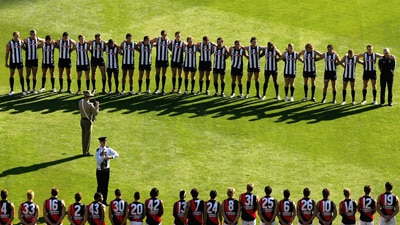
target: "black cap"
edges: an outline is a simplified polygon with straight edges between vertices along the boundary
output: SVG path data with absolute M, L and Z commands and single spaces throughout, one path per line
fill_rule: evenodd
M 108 137 L 99 137 L 98 140 L 101 141 L 107 141 L 106 138 Z

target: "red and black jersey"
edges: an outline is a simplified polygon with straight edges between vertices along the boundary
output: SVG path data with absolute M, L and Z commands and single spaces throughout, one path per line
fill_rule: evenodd
M 231 198 L 230 198 L 223 200 L 222 206 L 224 210 L 225 218 L 226 216 L 225 221 L 224 221 L 226 224 L 231 223 L 235 220 L 239 212 L 239 201 L 235 199 Z M 226 221 L 226 217 L 228 220 L 229 221 Z
M 25 222 L 30 223 L 36 220 L 37 218 L 36 216 L 38 212 L 38 207 L 36 203 L 30 202 L 25 202 L 21 204 L 19 210 L 22 216 L 22 218 Z
M 267 222 L 271 222 L 275 221 L 275 218 L 272 218 L 274 214 L 275 209 L 277 204 L 277 200 L 270 196 L 266 196 L 260 199 L 260 205 L 261 215 L 265 221 L 266 220 Z
M 106 225 L 105 220 L 101 221 L 102 217 L 104 218 L 105 215 L 103 215 L 103 204 L 100 202 L 95 201 L 95 202 L 90 203 L 88 206 L 88 221 L 90 225 Z
M 251 193 L 245 193 L 241 194 L 239 199 L 241 207 L 241 212 L 242 212 L 241 216 L 242 220 L 249 221 L 256 219 L 256 214 L 258 201 L 257 197 L 258 196 Z
M 355 224 L 356 222 L 356 216 L 355 218 L 357 204 L 356 203 L 354 200 L 350 199 L 344 199 L 340 204 L 341 208 L 340 212 L 339 212 L 342 217 L 342 223 L 345 224 Z
M 203 223 L 204 202 L 203 200 L 197 199 L 193 199 L 189 201 L 190 203 L 190 207 L 188 210 L 188 225 L 202 225 Z
M 369 196 L 362 196 L 364 197 L 360 197 L 358 201 L 358 207 L 360 211 L 360 220 L 366 222 L 372 222 L 374 219 L 374 213 L 376 205 L 375 200 Z
M 215 200 L 210 200 L 205 203 L 207 218 L 207 219 L 205 222 L 206 225 L 218 225 L 219 223 L 219 213 L 221 209 L 221 204 Z
M 143 203 L 139 202 L 132 202 L 129 206 L 129 210 L 128 219 L 131 221 L 139 222 L 143 222 L 144 214 L 144 210 L 145 208 Z
M 161 200 L 157 198 L 150 198 L 145 201 L 146 214 L 146 223 L 149 225 L 157 225 L 162 222 L 162 217 L 164 209 L 163 210 L 163 205 Z
M 123 223 L 126 215 L 126 211 L 128 206 L 128 204 L 125 200 L 119 199 L 115 199 L 110 202 L 111 211 L 112 213 L 112 217 L 114 224 L 118 225 Z
M 11 218 L 12 210 L 12 203 L 6 200 L 0 200 L 0 224 L 5 224 L 9 222 Z M 12 225 L 12 221 L 11 220 L 10 225 Z
M 70 205 L 68 209 L 70 219 L 76 224 L 78 225 L 82 225 L 82 223 L 84 220 L 85 213 L 86 209 L 85 205 L 84 205 L 80 203 L 75 203 L 71 205 Z
M 298 212 L 300 212 L 298 216 L 302 218 L 305 221 L 307 221 L 311 219 L 312 218 L 315 207 L 315 201 L 309 198 L 303 198 L 299 200 L 299 207 Z M 299 223 L 301 223 L 300 221 L 299 219 Z
M 381 210 L 384 215 L 391 215 L 394 213 L 397 199 L 395 195 L 389 192 L 384 192 L 386 193 L 381 194 L 380 203 Z
M 295 209 L 295 205 L 294 205 L 293 201 L 292 201 L 288 199 L 284 199 L 279 202 L 279 211 L 280 219 L 284 220 L 280 222 L 288 223 L 292 223 L 292 217 Z
M 47 213 L 47 215 L 46 215 L 52 223 L 56 223 L 60 218 L 62 215 L 62 209 L 63 205 L 62 204 L 62 200 L 59 199 L 54 197 L 48 198 L 50 199 L 45 200 L 45 206 Z
M 319 201 L 319 205 L 318 212 L 321 218 L 325 221 L 329 221 L 332 219 L 333 215 L 334 209 L 336 206 L 333 201 L 332 201 L 328 199 L 324 199 Z
M 173 207 L 174 223 L 176 225 L 183 225 L 187 223 L 187 221 L 184 221 L 185 214 L 186 202 L 185 200 L 180 200 L 176 202 L 175 202 Z

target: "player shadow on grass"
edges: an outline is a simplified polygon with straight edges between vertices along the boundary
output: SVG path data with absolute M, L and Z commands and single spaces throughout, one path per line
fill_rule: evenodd
M 80 155 L 74 155 L 76 156 L 72 156 L 65 158 L 59 159 L 57 160 L 39 163 L 28 166 L 20 166 L 8 169 L 4 171 L 0 174 L 0 178 L 9 176 L 10 175 L 17 175 L 31 172 L 46 168 L 50 166 L 52 166 L 71 161 L 81 158 L 83 157 Z

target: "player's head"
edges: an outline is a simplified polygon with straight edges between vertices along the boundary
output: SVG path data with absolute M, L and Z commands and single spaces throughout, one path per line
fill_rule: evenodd
M 210 193 L 210 197 L 211 199 L 215 199 L 217 196 L 217 191 L 215 190 L 211 190 Z
M 326 199 L 329 197 L 330 193 L 329 189 L 328 188 L 324 188 L 322 191 L 323 198 Z
M 32 29 L 31 31 L 30 29 L 30 36 L 32 37 L 36 37 L 36 30 Z
M 143 42 L 147 43 L 148 41 L 149 43 L 149 35 L 148 37 L 147 35 L 143 37 Z
M 197 198 L 199 194 L 199 192 L 197 188 L 193 188 L 190 193 L 192 194 L 190 195 L 194 198 Z
M 229 187 L 227 190 L 227 195 L 229 198 L 233 198 L 233 197 L 235 193 L 235 189 L 233 187 Z
M 372 44 L 368 44 L 366 47 L 368 53 L 371 53 L 373 50 L 373 45 Z
M 132 39 L 132 34 L 131 33 L 127 33 L 126 36 L 126 40 L 131 41 Z
M 328 52 L 329 50 L 333 50 L 334 48 L 332 44 L 328 44 L 327 47 Z
M 235 40 L 234 43 L 235 47 L 239 47 L 240 45 L 240 41 L 239 40 Z
M 222 37 L 218 37 L 217 39 L 217 43 L 219 46 L 223 44 L 223 38 Z
M 51 35 L 46 35 L 45 40 L 46 42 L 50 42 L 52 39 Z
M 180 31 L 176 31 L 175 34 L 175 39 L 178 40 L 179 40 L 181 36 L 180 35 Z
M 28 190 L 27 193 L 27 199 L 32 200 L 34 197 L 34 192 L 32 190 Z
M 310 191 L 308 187 L 307 187 L 303 189 L 303 193 L 304 197 L 309 197 L 310 195 Z
M 248 192 L 252 192 L 254 188 L 254 184 L 252 183 L 248 183 L 246 186 L 247 193 Z
M 2 189 L 4 190 L 1 190 L 1 196 L 2 200 L 6 200 L 8 196 L 8 191 L 6 189 Z
M 103 196 L 102 193 L 98 192 L 97 191 L 94 195 L 94 200 L 98 201 L 102 201 Z
M 312 43 L 308 43 L 305 45 L 305 49 L 308 51 L 312 51 L 313 49 L 313 44 Z
M 179 198 L 182 200 L 186 198 L 186 191 L 185 190 L 181 190 L 179 193 Z
M 115 196 L 120 197 L 122 196 L 122 191 L 119 189 L 115 189 Z
M 370 185 L 365 185 L 364 187 L 364 191 L 365 195 L 369 195 L 370 194 L 372 189 Z
M 289 43 L 287 47 L 287 48 L 289 52 L 293 51 L 294 47 L 295 46 L 291 43 Z
M 161 36 L 165 36 L 163 37 L 167 36 L 167 31 L 166 30 L 162 30 L 161 32 Z
M 187 42 L 190 44 L 194 43 L 193 42 L 193 38 L 190 36 L 187 37 Z
M 64 40 L 67 40 L 69 36 L 68 32 L 63 32 L 62 37 Z
M 76 202 L 80 202 L 82 198 L 82 196 L 81 192 L 77 192 L 77 194 L 76 192 L 74 198 Z
M 353 57 L 354 55 L 354 50 L 353 49 L 349 49 L 348 51 L 348 55 L 349 57 Z
M 209 37 L 207 36 L 203 36 L 202 40 L 203 40 L 204 43 L 208 43 L 209 41 Z
M 252 46 L 255 46 L 257 43 L 257 38 L 255 37 L 251 37 L 250 42 Z
M 351 193 L 350 189 L 346 188 L 343 190 L 344 197 L 345 196 L 347 198 L 349 198 Z
M 134 200 L 139 200 L 140 198 L 140 192 L 135 192 L 134 195 Z
M 273 49 L 274 47 L 274 46 L 273 42 L 268 42 L 267 45 L 268 50 L 269 49 Z
M 59 189 L 57 187 L 53 187 L 51 190 L 51 195 L 53 196 L 57 196 L 59 192 Z
M 14 31 L 13 34 L 14 39 L 16 39 L 20 38 L 20 33 L 18 31 Z
M 159 193 L 159 189 L 157 188 L 152 188 L 150 192 L 150 196 L 153 198 L 156 198 L 157 197 Z
M 78 40 L 82 42 L 83 42 L 85 38 L 83 34 L 79 34 L 81 35 L 78 35 Z
M 384 56 L 386 56 L 390 55 L 390 49 L 388 48 L 384 48 L 383 51 Z
M 270 186 L 266 186 L 264 189 L 265 194 L 268 196 L 272 193 L 272 187 Z
M 101 39 L 101 35 L 98 33 L 96 34 L 95 35 L 95 40 L 99 41 Z
M 110 48 L 114 46 L 115 42 L 114 43 L 113 39 L 109 39 L 107 43 L 107 44 Z
M 283 192 L 284 197 L 285 199 L 289 199 L 290 195 L 290 191 L 287 189 L 286 188 Z
M 393 187 L 392 183 L 390 182 L 386 182 L 385 187 L 386 191 L 391 191 Z

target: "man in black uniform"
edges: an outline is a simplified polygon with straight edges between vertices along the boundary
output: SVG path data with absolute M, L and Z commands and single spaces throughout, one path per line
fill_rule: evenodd
M 1 199 L 0 204 L 1 208 L 0 215 L 0 224 L 5 225 L 12 224 L 13 218 L 14 220 L 14 213 L 15 209 L 14 204 L 7 200 L 8 195 L 8 191 L 5 189 L 4 188 L 1 192 Z
M 388 106 L 392 106 L 392 91 L 393 81 L 394 71 L 396 64 L 395 56 L 391 55 L 390 56 L 390 52 L 389 48 L 385 48 L 383 51 L 384 56 L 383 57 L 379 59 L 378 65 L 381 72 L 380 78 L 381 94 L 381 106 L 384 106 L 385 102 L 385 91 L 387 85 L 388 91 Z

